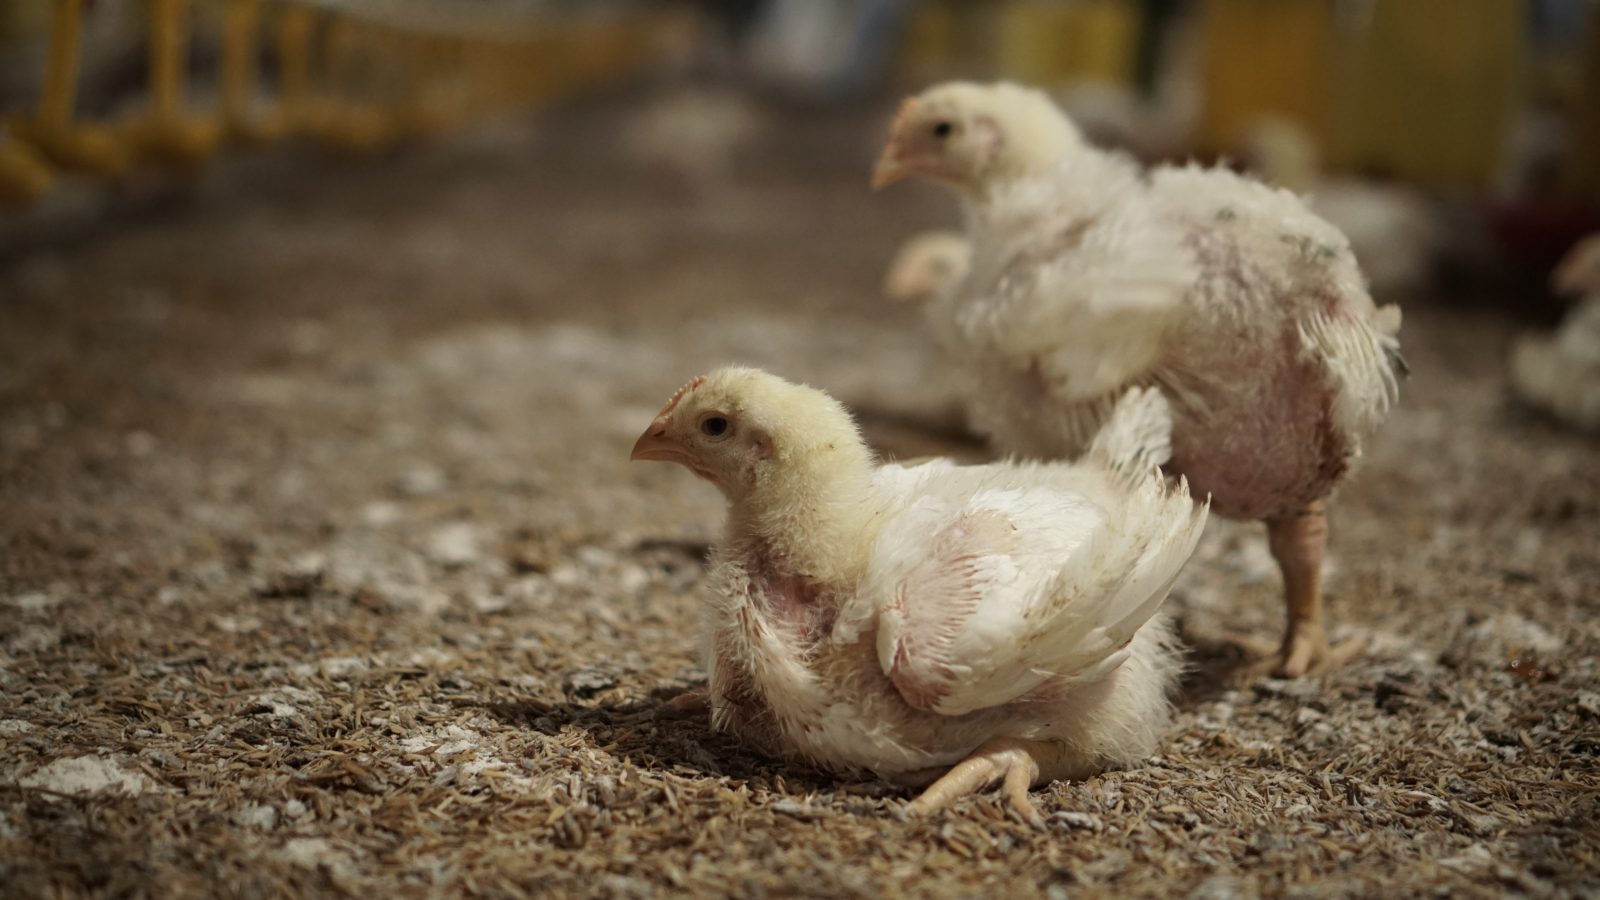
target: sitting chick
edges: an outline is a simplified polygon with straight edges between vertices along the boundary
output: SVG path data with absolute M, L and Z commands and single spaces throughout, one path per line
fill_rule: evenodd
M 928 813 L 999 780 L 1024 819 L 1041 821 L 1028 796 L 1029 787 L 1132 763 L 1152 753 L 1171 714 L 1167 694 L 1179 668 L 1168 624 L 1154 615 L 1202 532 L 1207 508 L 1191 501 L 1185 485 L 1168 486 L 1158 469 L 1169 453 L 1167 403 L 1156 389 L 1130 389 L 1080 462 L 957 466 L 945 460 L 908 467 L 876 463 L 846 409 L 826 394 L 750 368 L 727 368 L 695 379 L 675 393 L 633 448 L 632 459 L 678 462 L 720 489 L 731 504 L 725 535 L 714 551 L 710 575 L 709 698 L 714 725 L 769 753 L 837 770 L 863 770 L 927 789 L 909 806 L 912 813 Z

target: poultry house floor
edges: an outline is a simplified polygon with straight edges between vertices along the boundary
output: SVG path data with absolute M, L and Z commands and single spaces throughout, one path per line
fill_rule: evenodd
M 914 311 L 878 299 L 879 274 L 899 237 L 954 218 L 945 198 L 909 187 L 872 195 L 865 178 L 888 105 L 839 114 L 774 112 L 721 177 L 618 149 L 635 102 L 621 99 L 483 131 L 372 163 L 291 155 L 233 162 L 173 199 L 118 200 L 103 222 L 14 227 L 0 270 L 0 881 L 7 896 L 553 895 L 1158 897 L 1579 895 L 1600 893 L 1600 477 L 1595 440 L 1564 432 L 1508 402 L 1501 363 L 1514 325 L 1491 311 L 1412 302 L 1402 339 L 1413 370 L 1402 403 L 1334 504 L 1329 594 L 1337 634 L 1366 634 L 1369 653 L 1333 674 L 1291 682 L 1248 677 L 1224 636 L 1277 634 L 1278 581 L 1260 527 L 1215 520 L 1170 601 L 1193 660 L 1170 739 L 1147 765 L 1036 791 L 1048 828 L 1035 831 L 987 794 L 925 821 L 902 819 L 903 790 L 760 759 L 665 702 L 705 678 L 696 653 L 697 587 L 723 508 L 714 490 L 675 467 L 627 462 L 629 445 L 671 391 L 700 370 L 740 360 L 833 390 L 860 413 L 867 435 L 886 455 L 985 454 L 966 433 Z

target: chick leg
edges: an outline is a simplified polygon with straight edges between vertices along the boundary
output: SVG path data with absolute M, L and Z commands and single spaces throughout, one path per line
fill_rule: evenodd
M 1317 500 L 1296 514 L 1266 521 L 1270 549 L 1283 575 L 1286 605 L 1286 629 L 1273 674 L 1282 677 L 1292 678 L 1340 665 L 1359 654 L 1363 645 L 1356 639 L 1330 648 L 1325 631 L 1321 584 L 1321 570 L 1327 538 L 1327 526 L 1324 501 Z
M 913 815 L 924 815 L 943 809 L 958 799 L 999 781 L 1012 807 L 1030 824 L 1042 825 L 1044 820 L 1028 796 L 1029 788 L 1065 775 L 1067 766 L 1065 747 L 1056 743 L 1010 738 L 996 738 L 983 743 L 966 759 L 954 766 L 907 806 L 907 812 Z

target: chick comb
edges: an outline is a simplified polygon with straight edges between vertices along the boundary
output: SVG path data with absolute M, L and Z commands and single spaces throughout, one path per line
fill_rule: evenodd
M 706 375 L 699 375 L 677 390 L 668 400 L 657 417 L 669 415 L 673 410 L 686 395 L 704 384 L 706 380 Z

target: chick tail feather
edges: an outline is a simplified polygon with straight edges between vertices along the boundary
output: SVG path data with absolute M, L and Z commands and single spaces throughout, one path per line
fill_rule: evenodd
M 1411 371 L 1410 366 L 1400 351 L 1398 337 L 1401 328 L 1402 316 L 1400 307 L 1395 304 L 1388 304 L 1376 309 L 1375 325 L 1378 332 L 1380 345 L 1392 371 L 1400 378 L 1408 377 Z
M 1089 457 L 1126 479 L 1134 481 L 1147 477 L 1151 470 L 1164 464 L 1170 459 L 1172 419 L 1170 405 L 1160 390 L 1154 387 L 1135 387 L 1129 389 L 1118 401 L 1107 419 L 1091 442 L 1088 451 Z

